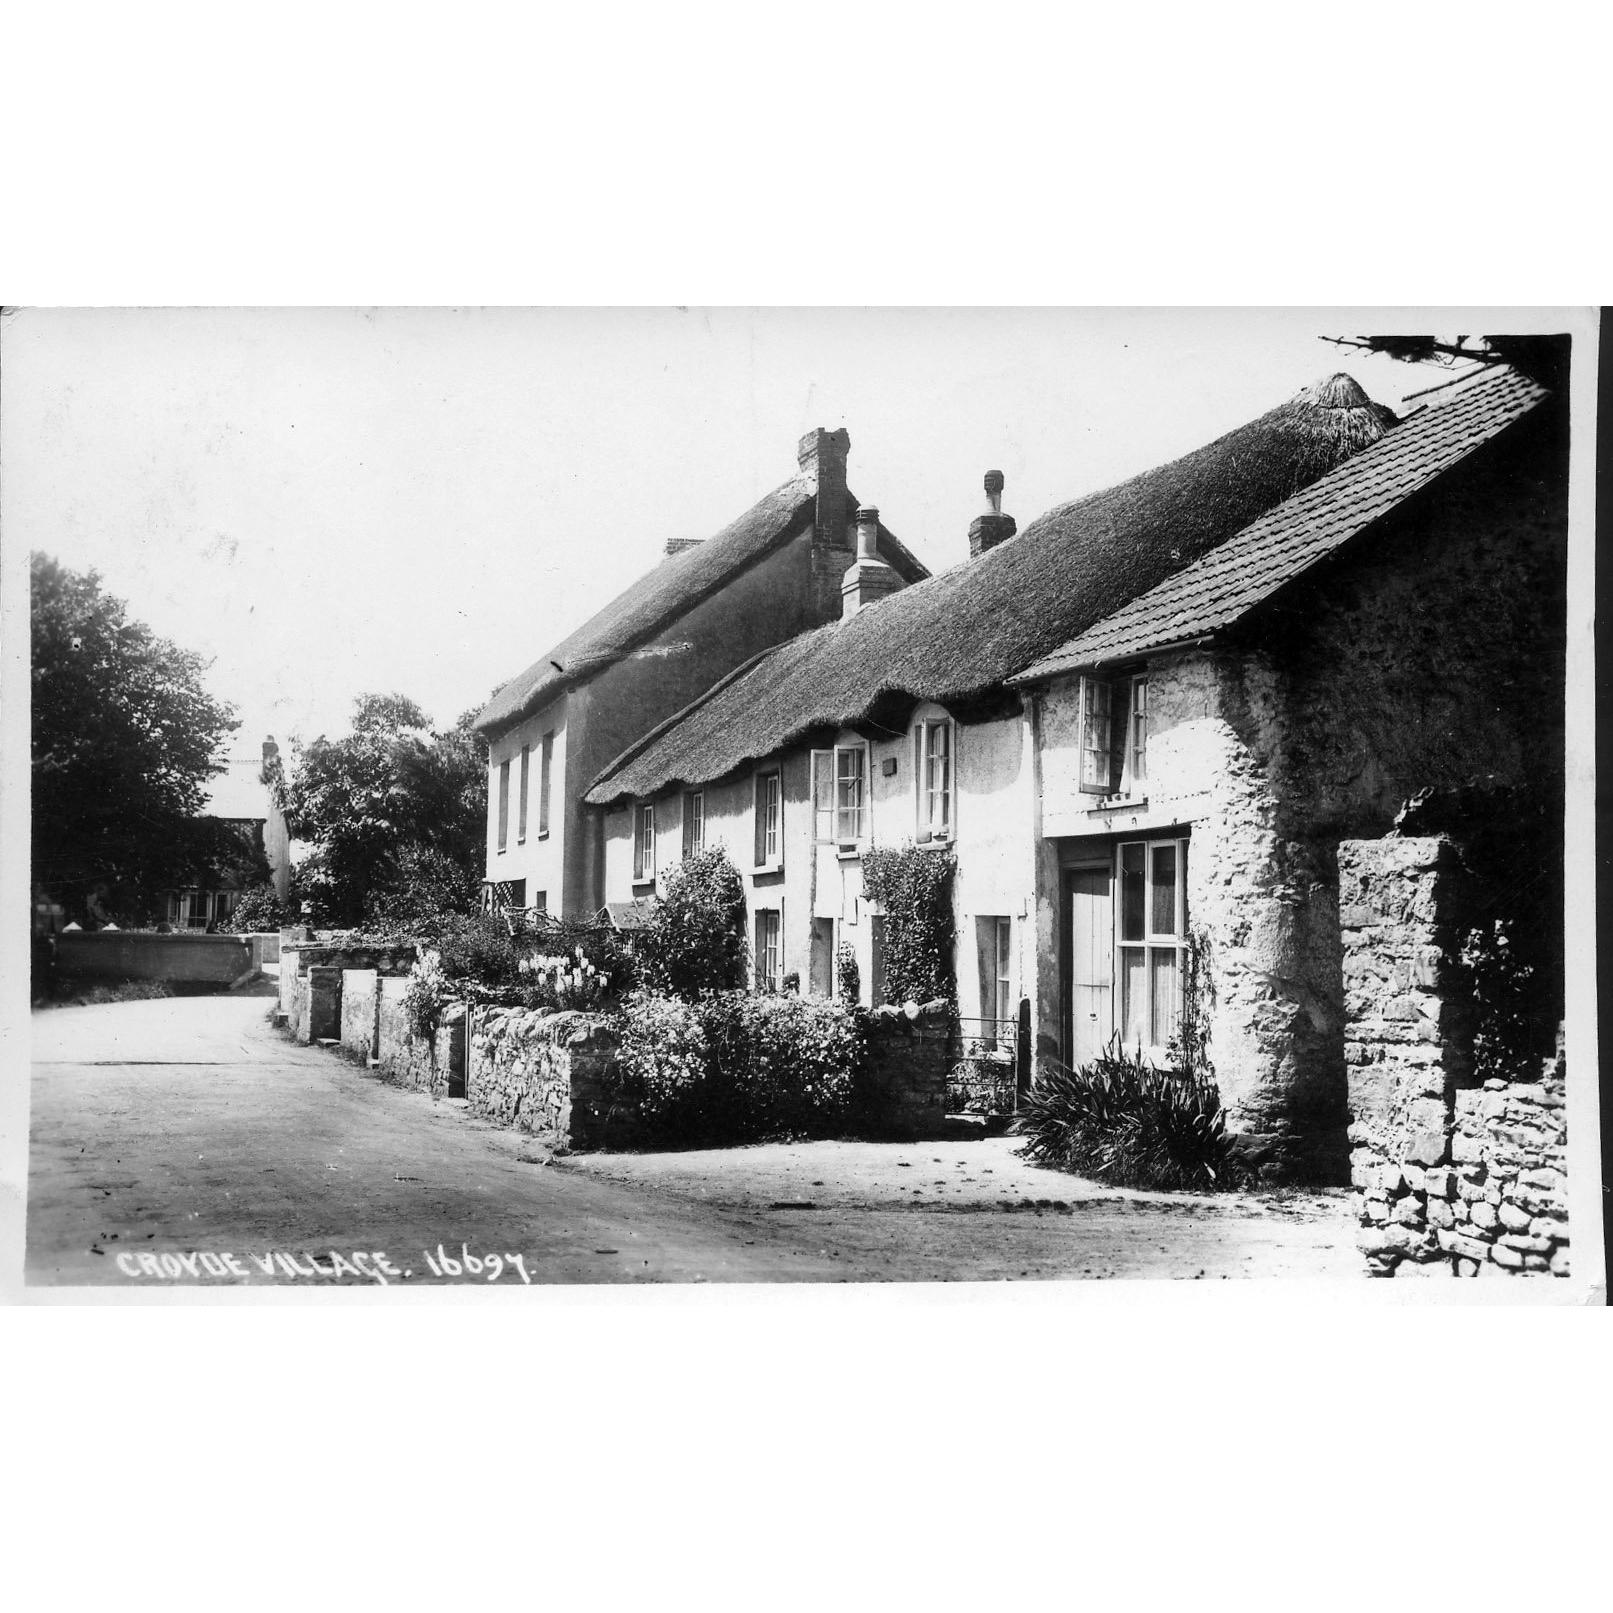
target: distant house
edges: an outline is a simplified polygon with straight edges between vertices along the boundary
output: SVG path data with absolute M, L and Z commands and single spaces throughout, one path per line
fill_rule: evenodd
M 209 872 L 209 877 L 189 887 L 167 891 L 165 918 L 175 929 L 203 929 L 226 922 L 243 892 L 257 882 L 266 861 L 270 882 L 282 902 L 288 897 L 290 870 L 289 838 L 286 820 L 269 782 L 278 759 L 278 746 L 272 737 L 265 740 L 260 753 L 230 755 L 222 772 L 213 777 L 202 815 L 234 830 L 241 849 L 238 858 L 221 859 Z
M 1056 883 L 1056 854 L 1040 829 L 1039 736 L 1035 706 L 1011 681 L 1014 674 L 1203 556 L 1385 434 L 1395 418 L 1339 376 L 1171 464 L 1049 512 L 1020 533 L 1000 508 L 1002 477 L 987 475 L 988 508 L 971 527 L 967 561 L 888 597 L 870 596 L 848 575 L 843 618 L 762 653 L 605 768 L 586 794 L 603 819 L 606 896 L 616 902 L 647 894 L 666 867 L 690 849 L 723 843 L 744 872 L 758 981 L 772 987 L 796 972 L 809 992 L 832 992 L 836 949 L 847 944 L 857 957 L 865 1002 L 882 1000 L 884 915 L 864 900 L 860 865 L 867 847 L 912 842 L 955 852 L 956 961 L 960 1012 L 968 1019 L 1008 1019 L 1028 996 L 1046 1051 L 1056 1051 L 1057 983 L 1037 962 L 1053 944 L 1051 917 L 1039 907 Z M 865 531 L 877 532 L 877 511 L 865 511 Z
M 856 504 L 846 486 L 847 432 L 812 431 L 798 444 L 798 473 L 712 538 L 668 541 L 666 558 L 619 597 L 500 688 L 474 722 L 489 744 L 489 797 L 486 872 L 489 895 L 500 905 L 588 916 L 605 905 L 604 846 L 597 817 L 583 810 L 582 793 L 611 759 L 758 652 L 840 615 L 842 576 L 855 560 L 851 513 Z M 883 526 L 876 532 L 870 573 L 891 589 L 921 580 L 928 572 Z

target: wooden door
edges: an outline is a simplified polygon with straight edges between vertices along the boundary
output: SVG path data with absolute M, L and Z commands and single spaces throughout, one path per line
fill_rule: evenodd
M 1070 869 L 1066 875 L 1069 920 L 1067 997 L 1069 1017 L 1064 1061 L 1073 1067 L 1085 1063 L 1100 1053 L 1111 1037 L 1112 1020 L 1113 955 L 1112 872 L 1106 865 Z

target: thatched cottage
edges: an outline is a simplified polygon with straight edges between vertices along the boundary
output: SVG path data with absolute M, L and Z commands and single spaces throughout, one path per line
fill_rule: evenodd
M 1346 1078 L 1339 845 L 1427 827 L 1453 832 L 1476 859 L 1484 841 L 1503 849 L 1482 869 L 1487 916 L 1517 920 L 1524 892 L 1542 916 L 1534 936 L 1543 983 L 1554 969 L 1562 851 L 1567 455 L 1566 402 L 1548 345 L 1528 372 L 1502 364 L 1436 392 L 1379 440 L 1010 680 L 1028 701 L 1037 757 L 1036 988 L 1044 1045 L 1072 1064 L 1090 1056 L 1112 1036 L 1159 1048 L 1177 1027 L 1188 970 L 1220 1087 L 1247 1148 L 1280 1170 L 1339 1179 L 1354 1096 Z M 1339 382 L 1325 395 L 1355 399 L 1353 384 Z
M 1028 996 L 1046 1049 L 1057 1051 L 1058 983 L 1038 965 L 1050 943 L 1037 913 L 1042 847 L 1038 738 L 1031 702 L 1010 681 L 1015 674 L 1187 566 L 1381 437 L 1394 419 L 1341 376 L 1168 465 L 1047 513 L 1020 534 L 1000 509 L 1001 477 L 987 477 L 991 506 L 972 526 L 967 561 L 886 597 L 867 599 L 848 575 L 843 618 L 762 653 L 616 760 L 592 785 L 585 799 L 602 813 L 606 895 L 618 901 L 651 891 L 658 872 L 692 846 L 725 844 L 745 874 L 758 977 L 774 986 L 795 972 L 809 991 L 831 991 L 837 947 L 849 944 L 858 959 L 864 997 L 880 1000 L 882 915 L 864 902 L 860 862 L 867 847 L 913 841 L 954 851 L 959 1009 L 967 1019 L 1005 1018 Z M 877 510 L 860 512 L 867 535 L 877 532 Z
M 603 849 L 597 817 L 582 810 L 582 792 L 614 756 L 758 652 L 840 615 L 842 576 L 855 560 L 851 516 L 856 501 L 846 486 L 847 432 L 817 429 L 798 445 L 798 473 L 714 536 L 705 540 L 669 540 L 665 557 L 654 569 L 498 690 L 474 723 L 490 744 L 486 880 L 498 905 L 590 916 L 604 904 Z M 929 573 L 886 529 L 878 529 L 872 557 L 890 587 L 920 580 Z

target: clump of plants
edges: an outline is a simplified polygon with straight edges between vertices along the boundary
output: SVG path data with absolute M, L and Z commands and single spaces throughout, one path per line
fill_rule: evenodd
M 746 981 L 748 955 L 745 937 L 745 899 L 742 879 L 724 848 L 717 847 L 683 859 L 669 875 L 649 924 L 640 936 L 637 949 L 645 982 L 657 991 L 691 1000 L 709 992 L 739 989 Z
M 262 883 L 244 892 L 234 906 L 227 923 L 228 932 L 238 934 L 262 933 L 279 930 L 281 926 L 292 922 L 291 917 L 277 896 L 272 884 Z
M 1098 1058 L 1076 1069 L 1052 1060 L 1044 1061 L 1037 1081 L 1022 1102 L 1013 1130 L 1025 1139 L 1022 1153 L 1032 1161 L 1118 1186 L 1172 1190 L 1208 1190 L 1233 1186 L 1239 1173 L 1233 1161 L 1218 1086 L 1205 1072 L 1178 1064 L 1154 1067 L 1138 1052 L 1128 1053 L 1116 1040 Z
M 631 996 L 622 1009 L 620 1062 L 623 1096 L 635 1102 L 665 1142 L 716 1144 L 836 1133 L 847 1122 L 863 1054 L 863 1028 L 857 1011 L 832 1001 L 788 995 L 758 996 L 734 991 L 707 994 L 695 1001 L 643 992 Z
M 952 893 L 957 860 L 951 850 L 908 845 L 896 848 L 872 848 L 861 861 L 865 896 L 881 904 L 885 915 L 884 966 L 884 994 L 887 1001 L 925 1003 L 939 1000 L 956 1005 L 954 925 Z
M 1475 1010 L 1472 1043 L 1473 1079 L 1527 1080 L 1537 1074 L 1551 1042 L 1550 1013 L 1541 1014 L 1542 993 L 1537 986 L 1537 970 L 1514 940 L 1511 927 L 1504 919 L 1496 919 L 1466 932 L 1459 954 Z

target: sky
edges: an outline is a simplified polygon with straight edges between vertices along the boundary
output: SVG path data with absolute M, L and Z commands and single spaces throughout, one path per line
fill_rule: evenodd
M 208 683 L 242 718 L 232 750 L 345 731 L 354 698 L 368 691 L 405 693 L 446 727 L 660 560 L 666 539 L 710 536 L 795 472 L 795 442 L 813 425 L 848 429 L 850 488 L 934 571 L 962 561 L 987 468 L 1005 473 L 1004 508 L 1024 525 L 1046 509 L 1192 450 L 1340 369 L 1393 408 L 1443 375 L 1320 340 L 1370 330 L 1487 328 L 1425 309 L 1387 323 L 1385 311 L 1160 311 L 988 309 L 129 310 L 27 310 L 7 315 L 1 448 L 7 541 L 91 569 L 152 629 L 212 659 Z

